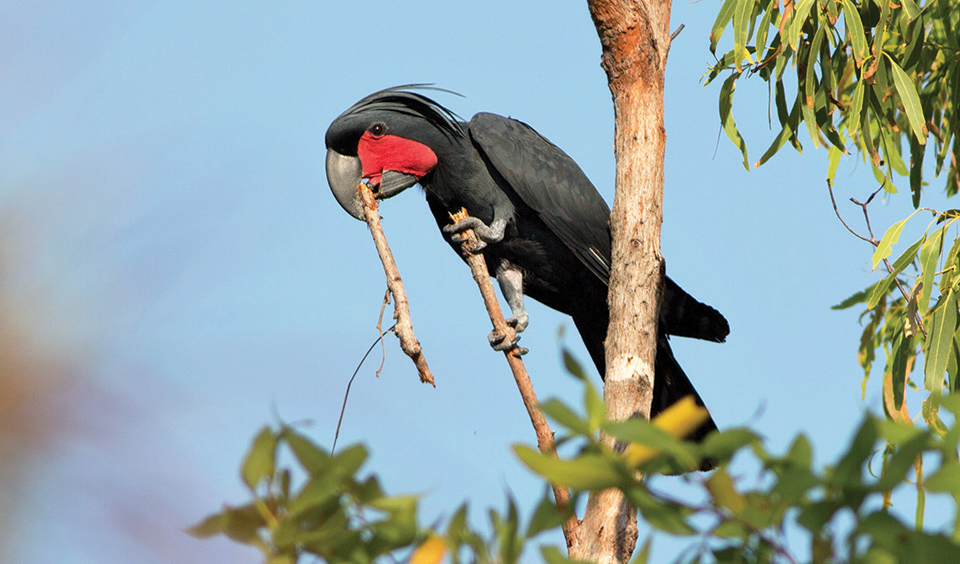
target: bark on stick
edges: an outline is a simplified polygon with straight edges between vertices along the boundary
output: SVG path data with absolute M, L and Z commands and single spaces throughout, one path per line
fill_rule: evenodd
M 461 233 L 466 239 L 462 245 L 462 253 L 471 269 L 473 277 L 479 288 L 487 311 L 495 331 L 505 336 L 504 341 L 509 342 L 515 337 L 515 330 L 506 323 L 490 278 L 489 271 L 482 254 L 473 251 L 477 246 L 478 238 L 471 228 Z M 529 376 L 516 346 L 503 351 L 514 377 L 537 437 L 538 447 L 542 453 L 556 457 L 556 452 L 553 434 L 541 410 Z M 564 487 L 555 484 L 551 486 L 560 512 L 573 511 L 570 505 L 570 492 Z M 569 549 L 576 541 L 579 522 L 574 512 L 563 525 L 563 531 Z M 469 216 L 464 208 L 450 216 L 455 224 Z
M 372 192 L 365 185 L 359 184 L 357 189 L 364 206 L 365 219 L 369 227 L 385 271 L 388 290 L 393 294 L 395 310 L 394 317 L 397 322 L 393 332 L 398 336 L 402 351 L 413 360 L 418 370 L 421 382 L 429 383 L 435 387 L 435 382 L 422 352 L 421 346 L 414 334 L 406 295 L 398 269 L 386 240 L 381 224 L 377 203 Z

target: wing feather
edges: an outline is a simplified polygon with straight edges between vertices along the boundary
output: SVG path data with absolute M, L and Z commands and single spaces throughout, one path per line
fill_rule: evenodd
M 481 113 L 472 118 L 469 129 L 472 139 L 496 170 L 510 185 L 523 202 L 538 214 L 543 221 L 583 263 L 591 272 L 606 283 L 609 277 L 611 240 L 609 227 L 610 209 L 596 189 L 573 159 L 525 123 L 493 114 Z

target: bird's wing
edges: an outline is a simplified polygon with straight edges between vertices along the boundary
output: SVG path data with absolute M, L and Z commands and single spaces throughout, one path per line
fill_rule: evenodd
M 495 170 L 517 194 L 524 203 L 537 213 L 544 222 L 584 264 L 594 274 L 606 283 L 609 277 L 611 240 L 609 225 L 610 214 L 609 207 L 577 164 L 565 153 L 525 123 L 493 114 L 479 113 L 471 120 L 469 128 L 472 139 Z

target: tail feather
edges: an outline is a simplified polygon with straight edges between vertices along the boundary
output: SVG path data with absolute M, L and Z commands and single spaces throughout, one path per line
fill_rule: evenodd
M 705 407 L 704 402 L 675 358 L 670 347 L 667 336 L 661 333 L 658 342 L 658 346 L 655 364 L 655 375 L 653 395 L 653 403 L 651 407 L 651 418 L 686 396 L 692 395 L 698 405 Z M 702 442 L 706 435 L 718 429 L 711 415 L 706 421 L 686 439 L 696 442 Z
M 655 366 L 653 397 L 651 408 L 651 418 L 682 398 L 692 394 L 698 405 L 705 406 L 703 401 L 673 355 L 667 336 L 662 331 L 659 338 Z M 604 342 L 607 330 L 605 319 L 599 319 L 595 316 L 591 317 L 580 316 L 573 318 L 578 330 L 602 378 L 605 376 L 605 361 Z M 699 443 L 710 433 L 718 428 L 711 416 L 707 421 L 688 438 Z
M 715 309 L 698 301 L 680 287 L 667 276 L 665 281 L 659 320 L 661 329 L 670 335 L 689 337 L 718 342 L 723 342 L 729 333 L 729 325 L 723 315 Z

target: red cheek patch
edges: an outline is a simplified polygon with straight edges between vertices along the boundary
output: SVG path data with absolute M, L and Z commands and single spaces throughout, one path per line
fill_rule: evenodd
M 361 160 L 363 178 L 370 180 L 375 185 L 380 183 L 382 172 L 388 170 L 414 175 L 418 180 L 433 170 L 438 162 L 435 153 L 427 146 L 415 141 L 392 135 L 375 136 L 369 132 L 365 132 L 360 139 L 358 146 L 358 156 Z

